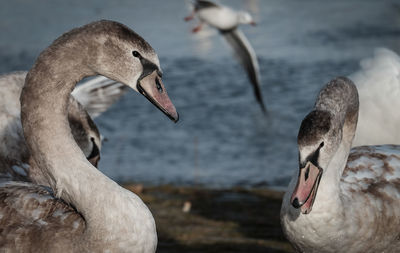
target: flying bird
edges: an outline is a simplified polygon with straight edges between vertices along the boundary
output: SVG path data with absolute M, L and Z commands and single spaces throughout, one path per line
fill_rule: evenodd
M 200 23 L 192 29 L 193 34 L 199 32 L 205 24 L 218 29 L 233 49 L 236 56 L 239 61 L 244 68 L 253 86 L 255 96 L 264 113 L 266 113 L 266 108 L 262 96 L 260 84 L 259 64 L 254 50 L 249 42 L 243 33 L 238 27 L 241 24 L 247 24 L 256 25 L 252 17 L 248 12 L 242 11 L 236 11 L 226 6 L 216 4 L 210 1 L 198 0 L 193 2 L 193 11 L 189 16 L 185 17 L 185 21 L 189 21 L 196 17 L 199 19 Z

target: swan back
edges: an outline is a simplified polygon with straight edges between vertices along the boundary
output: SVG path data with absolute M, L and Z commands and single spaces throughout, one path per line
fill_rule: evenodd
M 380 48 L 375 51 L 373 57 L 365 59 L 361 61 L 361 69 L 350 76 L 357 86 L 360 96 L 360 105 L 359 120 L 353 146 L 366 145 L 400 144 L 400 131 L 398 131 L 400 122 L 400 115 L 397 110 L 400 106 L 400 57 L 394 52 L 387 49 Z

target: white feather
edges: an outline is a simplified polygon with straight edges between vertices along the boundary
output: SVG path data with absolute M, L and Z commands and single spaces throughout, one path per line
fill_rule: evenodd
M 105 111 L 115 102 L 123 95 L 128 91 L 128 87 L 120 83 L 114 81 L 102 76 L 98 76 L 77 86 L 73 91 L 72 94 L 83 106 L 92 118 L 95 118 Z
M 361 69 L 350 76 L 358 88 L 360 103 L 359 118 L 355 138 L 353 142 L 353 146 L 366 145 L 395 144 L 400 144 L 400 115 L 399 111 L 400 107 L 400 57 L 394 52 L 383 48 L 375 50 L 373 57 L 361 61 Z

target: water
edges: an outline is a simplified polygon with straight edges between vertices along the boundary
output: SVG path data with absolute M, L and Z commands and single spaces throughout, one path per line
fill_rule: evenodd
M 29 69 L 37 55 L 54 39 L 68 29 L 99 19 L 112 19 L 127 24 L 144 37 L 158 52 L 164 73 L 164 83 L 181 117 L 180 123 L 174 124 L 139 94 L 130 92 L 106 113 L 96 120 L 101 131 L 108 139 L 103 148 L 100 169 L 114 179 L 121 181 L 138 181 L 153 184 L 167 183 L 180 184 L 201 184 L 212 187 L 247 186 L 285 186 L 297 165 L 296 137 L 301 120 L 312 107 L 317 93 L 324 83 L 336 76 L 350 74 L 356 71 L 360 60 L 372 55 L 375 47 L 386 47 L 400 53 L 400 5 L 397 1 L 353 0 L 322 1 L 318 0 L 303 0 L 223 1 L 237 9 L 249 7 L 249 3 L 258 4 L 255 15 L 258 21 L 258 27 L 241 27 L 259 56 L 263 93 L 269 112 L 269 117 L 264 117 L 253 96 L 252 90 L 244 72 L 231 56 L 230 50 L 215 31 L 206 40 L 193 37 L 190 30 L 196 23 L 186 24 L 183 19 L 189 12 L 184 1 L 129 0 L 105 1 L 18 0 L 0 2 L 0 73 Z

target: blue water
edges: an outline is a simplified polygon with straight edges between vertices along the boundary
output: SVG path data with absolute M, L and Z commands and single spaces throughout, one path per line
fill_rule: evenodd
M 38 53 L 65 31 L 97 19 L 113 19 L 126 24 L 144 37 L 157 50 L 164 73 L 164 84 L 181 117 L 180 123 L 174 124 L 139 94 L 130 92 L 96 121 L 101 131 L 108 139 L 103 148 L 100 169 L 114 179 L 121 181 L 134 181 L 147 183 L 200 184 L 213 187 L 246 186 L 285 186 L 297 165 L 296 135 L 302 118 L 312 107 L 317 93 L 324 83 L 339 75 L 348 75 L 356 71 L 360 60 L 372 55 L 375 47 L 386 47 L 400 53 L 400 2 L 393 0 L 338 0 L 334 1 L 304 0 L 220 1 L 237 9 L 252 8 L 259 26 L 242 28 L 257 53 L 260 64 L 263 94 L 269 111 L 269 117 L 264 117 L 253 96 L 251 87 L 244 72 L 231 55 L 230 50 L 217 33 L 209 32 L 206 38 L 192 35 L 190 31 L 196 22 L 186 23 L 182 20 L 189 12 L 185 1 L 128 0 L 106 1 L 17 0 L 0 2 L 0 73 L 29 69 Z

